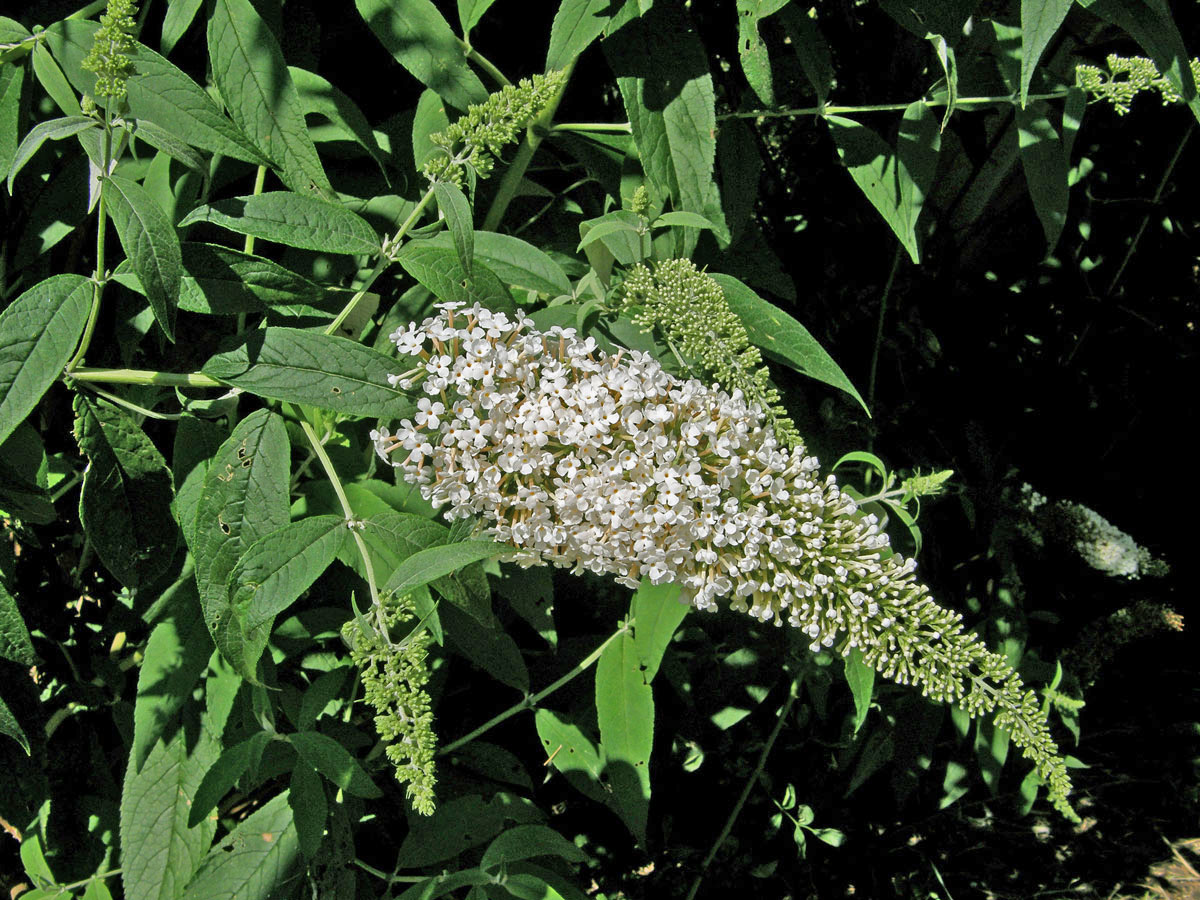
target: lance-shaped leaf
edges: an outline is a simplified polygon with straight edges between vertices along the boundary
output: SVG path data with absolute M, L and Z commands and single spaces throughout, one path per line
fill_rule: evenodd
M 471 205 L 460 188 L 448 182 L 438 182 L 434 185 L 435 195 L 440 213 L 445 220 L 462 268 L 469 279 L 471 277 L 474 252 L 474 232 Z
M 156 320 L 170 340 L 174 341 L 174 328 L 182 275 L 182 263 L 179 241 L 171 220 L 140 184 L 112 174 L 103 179 L 103 196 L 124 250 L 145 291 Z
M 940 145 L 940 135 L 937 120 L 928 106 L 919 101 L 909 105 L 902 121 L 897 148 L 893 149 L 868 127 L 847 118 L 832 116 L 824 118 L 838 150 L 839 157 L 864 195 L 883 217 L 909 253 L 914 263 L 920 262 L 916 224 L 925 198 L 931 189 Z
M 749 340 L 771 357 L 779 360 L 805 375 L 846 392 L 867 409 L 865 402 L 846 375 L 805 327 L 790 315 L 757 295 L 753 290 L 732 276 L 714 273 L 711 277 L 721 286 L 729 305 L 745 326 Z
M 377 255 L 382 243 L 368 222 L 345 207 L 310 196 L 285 192 L 268 192 L 261 194 L 231 198 L 200 206 L 190 212 L 180 223 L 180 228 L 202 222 L 210 223 L 234 232 L 302 249 L 336 253 Z
M 234 349 L 214 356 L 203 367 L 204 374 L 263 397 L 310 405 L 354 415 L 399 418 L 410 414 L 413 405 L 406 392 L 389 384 L 387 375 L 394 374 L 399 366 L 396 359 L 344 338 L 291 328 L 270 328 L 249 334 L 245 343 Z
M 123 585 L 133 588 L 155 581 L 169 567 L 177 545 L 178 530 L 170 511 L 173 495 L 171 473 L 160 453 L 130 415 L 111 405 L 80 394 L 75 397 L 75 435 L 81 450 L 89 459 L 79 501 L 80 521 L 103 563 Z
M 0 580 L 0 658 L 26 666 L 33 666 L 37 660 L 28 630 L 15 600 Z
M 562 0 L 553 20 L 546 64 L 546 71 L 563 69 L 606 31 L 612 19 L 612 10 L 617 7 L 609 0 Z
M 1073 0 L 1021 0 L 1021 52 L 1020 95 L 1021 105 L 1026 106 L 1031 80 L 1043 53 L 1064 21 L 1073 4 Z
M 0 65 L 0 173 L 8 172 L 16 153 L 21 106 L 20 102 L 24 81 L 25 67 L 16 65 Z
M 92 283 L 83 276 L 64 274 L 52 276 L 24 292 L 0 314 L 0 444 L 5 441 L 34 408 L 53 382 L 58 378 L 76 346 L 86 323 L 92 292 Z
M 218 636 L 217 643 L 222 653 L 245 678 L 254 680 L 258 661 L 267 643 L 276 616 L 288 608 L 334 560 L 343 542 L 350 538 L 344 518 L 330 515 L 312 517 L 291 523 L 257 541 L 246 550 L 230 574 L 228 591 L 233 614 L 231 624 Z
M 539 856 L 555 856 L 571 862 L 585 862 L 588 858 L 586 854 L 556 831 L 543 825 L 521 825 L 513 828 L 501 834 L 489 845 L 480 862 L 480 868 L 487 869 Z
M 510 294 L 494 273 L 476 260 L 469 275 L 464 268 L 459 254 L 448 235 L 440 234 L 431 239 L 408 241 L 397 255 L 397 261 L 410 275 L 442 300 L 459 302 L 469 305 L 478 303 L 492 310 L 514 310 L 514 305 Z
M 571 294 L 570 281 L 561 267 L 548 255 L 538 248 L 516 237 L 500 233 L 477 231 L 474 237 L 475 258 L 481 261 L 506 284 L 534 290 L 552 297 Z
M 592 740 L 576 725 L 549 709 L 539 708 L 535 715 L 535 725 L 547 762 L 564 775 L 572 786 L 588 797 L 602 804 L 609 804 L 610 798 L 602 781 L 604 772 L 603 759 L 600 751 Z
M 371 30 L 393 57 L 415 77 L 452 105 L 464 111 L 470 104 L 483 102 L 487 95 L 487 90 L 468 64 L 464 47 L 431 0 L 356 0 L 356 8 Z
M 703 213 L 712 190 L 716 142 L 716 123 L 713 81 L 708 68 L 708 56 L 684 11 L 672 4 L 654 6 L 650 12 L 614 33 L 603 45 L 618 82 L 641 161 L 647 176 L 670 198 L 675 209 Z
M 288 800 L 292 811 L 300 848 L 306 858 L 311 859 L 317 855 L 324 837 L 325 825 L 329 815 L 328 800 L 321 778 L 316 769 L 302 759 L 293 767 L 289 788 Z
M 28 738 L 2 697 L 0 697 L 0 733 L 8 736 L 17 741 L 27 755 L 31 755 L 31 750 Z
M 496 557 L 505 550 L 504 546 L 493 541 L 474 540 L 432 547 L 411 555 L 394 571 L 383 588 L 385 592 L 403 593 L 429 583 L 478 561 Z
M 223 797 L 231 791 L 243 774 L 257 768 L 265 748 L 271 741 L 271 733 L 260 731 L 243 741 L 224 751 L 220 756 L 207 770 L 195 791 L 187 823 L 188 827 L 193 827 L 207 818 Z
M 644 580 L 632 598 L 632 612 L 637 621 L 634 631 L 634 645 L 646 681 L 651 682 L 656 674 L 666 649 L 680 624 L 691 607 L 688 603 L 680 601 L 679 585 L 673 584 L 653 585 Z
M 140 43 L 135 43 L 130 55 L 134 70 L 127 83 L 129 114 L 134 119 L 150 121 L 170 132 L 184 138 L 194 146 L 256 164 L 269 164 L 269 159 L 261 154 L 241 131 L 220 109 L 203 87 L 162 56 Z M 99 23 L 83 19 L 65 19 L 54 24 L 43 33 L 52 53 L 62 62 L 74 86 L 82 93 L 95 97 L 95 75 L 82 68 L 81 63 L 92 47 Z
M 246 548 L 261 538 L 283 527 L 289 520 L 289 464 L 290 448 L 283 419 L 267 410 L 259 410 L 242 420 L 214 456 L 206 474 L 196 513 L 192 550 L 202 609 L 210 632 L 219 645 L 234 616 L 227 589 L 229 575 Z
M 304 194 L 312 192 L 331 199 L 334 194 L 307 128 L 300 102 L 278 43 L 249 0 L 215 0 L 208 26 L 208 49 L 214 79 L 230 114 L 263 155 L 273 160 L 283 182 L 294 191 Z
M 358 762 L 340 743 L 317 731 L 304 731 L 288 735 L 288 739 L 297 750 L 301 757 L 333 784 L 342 790 L 354 796 L 370 799 L 381 797 L 382 792 L 369 777 Z
M 297 91 L 301 110 L 306 115 L 315 113 L 323 116 L 365 150 L 376 161 L 386 180 L 388 176 L 386 161 L 367 119 L 351 98 L 321 76 L 303 69 L 289 66 L 288 71 Z
M 844 672 L 846 680 L 851 689 L 855 705 L 854 732 L 858 732 L 865 721 L 870 708 L 875 677 L 875 669 L 863 663 L 860 650 L 854 649 L 849 656 L 844 657 Z
M 262 312 L 271 307 L 292 306 L 306 306 L 320 302 L 330 295 L 324 287 L 268 259 L 218 245 L 195 242 L 183 242 L 181 248 L 184 272 L 179 303 L 180 308 L 193 312 L 228 315 L 250 312 Z
M 634 638 L 628 632 L 610 643 L 598 660 L 596 674 L 596 709 L 606 773 L 612 785 L 611 805 L 640 843 L 644 841 L 651 789 L 649 763 L 653 744 L 654 706 L 652 690 L 643 673 Z
M 1053 252 L 1066 222 L 1069 194 L 1068 176 L 1069 164 L 1057 131 L 1046 116 L 1047 105 L 1040 102 L 1030 106 L 1016 109 L 1016 120 L 1022 165 L 1032 201 L 1046 237 L 1048 254 Z
M 29 132 L 15 149 L 9 166 L 5 170 L 7 174 L 7 190 L 12 193 L 14 180 L 22 168 L 37 152 L 47 140 L 61 140 L 75 135 L 87 129 L 99 127 L 99 123 L 95 119 L 85 116 L 66 116 L 38 123 Z
M 286 791 L 272 799 L 237 825 L 227 836 L 211 848 L 182 895 L 182 900 L 263 900 L 287 895 L 301 865 L 298 837 Z
M 489 802 L 479 795 L 461 796 L 439 806 L 437 816 L 412 818 L 406 837 L 396 852 L 396 866 L 406 869 L 421 868 L 456 857 L 465 850 L 488 842 L 506 828 L 507 823 L 515 821 L 520 824 L 541 820 L 544 814 L 530 803 L 507 794 L 498 794 Z
M 212 654 L 212 643 L 205 628 L 195 587 L 181 591 L 176 614 L 155 626 L 147 643 L 139 675 L 134 713 L 134 727 L 131 762 L 135 770 L 140 770 L 155 743 L 168 732 L 206 667 Z
M 738 26 L 738 48 L 741 65 L 747 80 L 761 102 L 770 106 L 775 104 L 771 63 L 766 42 L 760 36 L 758 28 L 760 20 L 774 14 L 791 0 L 737 0 Z

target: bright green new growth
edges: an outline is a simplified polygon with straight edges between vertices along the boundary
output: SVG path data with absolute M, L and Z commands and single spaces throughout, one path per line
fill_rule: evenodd
M 706 380 L 730 392 L 739 388 L 750 403 L 764 412 L 780 444 L 790 450 L 800 445 L 800 436 L 783 407 L 777 390 L 769 385 L 769 372 L 764 365 L 758 348 L 751 344 L 742 322 L 730 307 L 719 284 L 685 258 L 657 262 L 653 271 L 640 263 L 626 275 L 624 283 L 624 306 L 635 309 L 634 322 L 644 327 L 659 330 L 670 344 L 700 368 Z
M 525 79 L 514 85 L 509 85 L 490 95 L 483 103 L 470 106 L 465 114 L 441 132 L 431 135 L 430 140 L 445 152 L 426 162 L 423 172 L 431 182 L 451 182 L 460 187 L 464 186 L 467 168 L 472 169 L 478 177 L 485 178 L 489 175 L 502 148 L 516 141 L 522 132 L 553 100 L 566 82 L 566 73 L 559 70 Z
M 132 35 L 136 29 L 135 15 L 138 7 L 130 0 L 109 0 L 106 11 L 100 18 L 101 28 L 96 32 L 92 48 L 81 64 L 82 68 L 96 75 L 95 96 L 119 102 L 127 97 L 127 79 L 135 72 L 129 55 L 135 45 Z
M 385 753 L 394 766 L 396 781 L 407 785 L 407 792 L 414 811 L 427 816 L 434 814 L 436 775 L 434 758 L 436 745 L 430 699 L 425 689 L 429 676 L 427 650 L 431 637 L 427 629 L 419 626 L 398 644 L 373 631 L 364 631 L 358 619 L 351 619 L 343 626 L 343 636 L 351 649 L 351 658 L 360 671 L 365 701 L 376 710 L 375 727 L 380 736 L 387 744 Z M 410 595 L 381 599 L 384 622 L 389 629 L 415 618 Z
M 1107 71 L 1095 66 L 1081 65 L 1076 66 L 1077 85 L 1095 98 L 1110 102 L 1119 116 L 1128 113 L 1133 99 L 1138 93 L 1145 91 L 1157 91 L 1161 96 L 1164 104 L 1182 103 L 1182 97 L 1166 77 L 1162 75 L 1152 61 L 1143 57 L 1123 57 L 1111 53 L 1107 58 Z M 1193 79 L 1200 85 L 1200 59 L 1193 59 L 1190 64 Z

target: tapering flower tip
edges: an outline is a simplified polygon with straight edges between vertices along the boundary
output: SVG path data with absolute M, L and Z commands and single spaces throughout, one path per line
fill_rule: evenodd
M 855 503 L 800 445 L 782 451 L 759 408 L 747 404 L 743 396 L 672 377 L 650 356 L 630 350 L 608 356 L 570 329 L 534 330 L 530 319 L 442 303 L 439 314 L 391 335 L 400 353 L 414 358 L 415 368 L 393 382 L 424 391 L 414 418 L 373 433 L 377 451 L 451 518 L 478 515 L 498 541 L 512 544 L 520 559 L 614 575 L 624 584 L 676 582 L 697 609 L 713 610 L 725 595 L 735 610 L 805 629 L 815 651 L 845 637 L 847 647 L 876 645 L 875 633 L 910 608 L 925 604 L 924 589 L 912 582 L 913 562 L 892 554 L 874 516 L 857 516 Z
M 118 101 L 124 100 L 127 94 L 127 81 L 133 73 L 133 65 L 129 55 L 133 51 L 135 43 L 131 35 L 136 31 L 136 5 L 130 0 L 109 0 L 105 13 L 100 18 L 101 27 L 96 32 L 91 49 L 82 62 L 80 67 L 97 75 L 94 92 L 97 97 Z

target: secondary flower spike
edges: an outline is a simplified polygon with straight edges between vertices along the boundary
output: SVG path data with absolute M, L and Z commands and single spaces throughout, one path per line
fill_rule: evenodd
M 860 650 L 864 661 L 890 679 L 916 686 L 937 701 L 955 703 L 972 715 L 995 712 L 995 719 L 1036 764 L 1057 806 L 1066 812 L 1070 783 L 1035 697 L 1003 659 L 963 631 L 960 614 L 938 607 L 914 576 L 915 563 L 893 553 L 874 515 L 864 515 L 800 443 L 782 450 L 761 411 L 740 394 L 671 376 L 650 356 L 631 350 L 608 355 L 569 328 L 539 333 L 528 319 L 446 302 L 437 315 L 397 331 L 390 337 L 415 366 L 391 382 L 423 391 L 415 418 L 372 434 L 378 452 L 450 518 L 478 516 L 496 540 L 512 545 L 517 560 L 612 574 L 623 584 L 675 582 L 696 609 L 715 610 L 719 599 L 762 620 L 801 628 L 813 649 Z

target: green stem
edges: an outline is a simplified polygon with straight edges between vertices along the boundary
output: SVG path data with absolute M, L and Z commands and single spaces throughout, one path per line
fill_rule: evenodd
M 823 116 L 879 112 L 904 111 L 912 104 L 910 103 L 899 103 L 841 106 L 824 105 L 813 107 L 726 113 L 717 115 L 717 119 L 797 117 L 810 115 Z M 1004 104 L 1016 105 L 1020 101 L 1016 95 L 998 95 L 1000 96 L 958 97 L 954 103 L 955 108 Z M 1048 93 L 1029 95 L 1028 101 L 1063 99 L 1068 95 L 1070 89 L 1065 88 Z M 936 98 L 922 101 L 929 106 L 947 106 L 950 102 L 949 98 Z
M 631 123 L 625 123 L 561 123 L 553 125 L 550 130 L 554 133 L 609 133 L 632 134 Z
M 135 413 L 152 419 L 168 421 L 176 421 L 182 418 L 182 414 L 166 414 L 153 411 L 124 399 L 91 383 L 86 383 L 86 388 L 115 404 Z
M 753 788 L 757 783 L 765 766 L 767 758 L 783 727 L 798 696 L 800 682 L 794 678 L 790 688 L 788 698 L 780 712 L 774 727 L 759 755 L 757 762 L 740 795 L 710 850 L 702 862 L 685 900 L 693 900 L 700 888 L 706 870 L 727 838 Z
M 102 188 L 98 204 L 98 218 L 96 244 L 96 263 L 93 277 L 93 295 L 88 317 L 82 337 L 73 355 L 67 364 L 66 371 L 70 372 L 82 363 L 91 341 L 98 319 L 104 285 L 107 279 L 105 268 L 105 246 L 107 217 L 105 196 Z M 112 151 L 111 114 L 107 105 L 104 109 L 104 140 L 102 161 L 103 165 L 102 178 L 107 177 L 110 168 Z
M 68 884 L 56 886 L 57 893 L 56 896 L 69 892 L 75 889 L 88 886 L 95 881 L 102 880 L 122 874 L 122 869 L 119 868 L 115 869 L 111 869 L 105 872 L 92 875 L 85 879 Z
M 393 261 L 391 255 L 417 221 L 434 196 L 434 188 L 432 184 L 394 235 L 385 242 L 384 248 L 376 264 L 363 283 L 337 316 L 324 330 L 325 335 L 334 335 L 350 315 L 378 278 Z
M 122 384 L 147 384 L 186 387 L 211 388 L 228 388 L 225 384 L 200 373 L 171 373 L 145 370 L 90 368 L 78 368 L 68 373 L 71 379 L 82 382 L 98 382 Z
M 549 131 L 553 117 L 564 93 L 574 66 L 573 60 L 565 69 L 563 82 L 554 96 L 526 129 L 525 137 L 517 151 L 512 162 L 505 172 L 484 222 L 483 231 L 496 231 L 503 216 L 516 193 L 522 179 L 539 145 Z
M 512 83 L 494 64 L 480 53 L 466 41 L 460 39 L 460 44 L 468 59 L 482 69 L 497 83 L 502 86 L 508 86 Z
M 884 335 L 884 324 L 891 290 L 902 259 L 902 245 L 897 242 L 891 268 L 881 297 L 876 332 L 868 378 L 866 403 L 868 410 L 873 410 L 878 366 Z M 875 429 L 870 429 L 867 440 L 867 452 L 873 452 Z M 869 487 L 874 469 L 868 468 L 864 476 L 864 487 Z
M 350 533 L 354 539 L 364 564 L 364 568 L 371 597 L 373 609 L 380 609 L 378 590 L 372 562 L 365 543 L 358 528 L 354 525 L 356 516 L 349 502 L 339 477 L 320 440 L 315 431 L 307 421 L 301 420 L 300 425 L 314 452 L 321 464 L 342 508 Z
M 355 857 L 353 864 L 357 866 L 367 873 L 388 883 L 419 883 L 427 880 L 430 876 L 420 875 L 399 875 L 386 873 L 381 870 L 370 865 Z
M 597 662 L 607 647 L 617 638 L 632 631 L 636 619 L 629 618 L 611 635 L 602 642 L 595 650 L 563 676 L 536 694 L 527 696 L 522 700 L 466 735 L 438 749 L 438 756 L 446 755 L 474 740 L 484 733 L 524 710 L 536 707 L 542 700 L 581 674 Z

